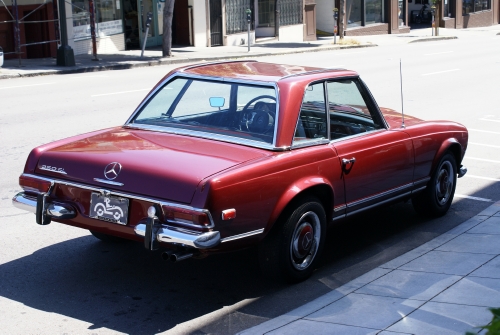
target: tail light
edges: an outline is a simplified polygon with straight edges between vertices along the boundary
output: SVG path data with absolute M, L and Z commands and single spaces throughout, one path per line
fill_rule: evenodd
M 34 176 L 30 175 L 22 174 L 19 178 L 19 184 L 25 191 L 35 193 L 47 193 L 50 189 L 53 184 L 53 181 L 48 179 Z
M 162 206 L 164 215 L 166 220 L 177 224 L 184 225 L 197 228 L 209 228 L 213 225 L 208 211 L 204 211 L 196 210 L 167 206 Z

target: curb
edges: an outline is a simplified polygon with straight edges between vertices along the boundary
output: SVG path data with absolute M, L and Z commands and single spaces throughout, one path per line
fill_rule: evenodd
M 431 37 L 421 38 L 411 41 L 407 42 L 409 43 L 422 42 L 432 41 L 447 40 L 454 39 L 458 39 L 458 37 L 454 36 L 434 36 L 436 37 Z
M 17 78 L 41 76 L 59 74 L 83 73 L 113 70 L 121 70 L 135 68 L 154 66 L 188 63 L 196 62 L 228 60 L 237 59 L 250 59 L 260 57 L 277 56 L 281 55 L 294 54 L 313 52 L 330 51 L 334 50 L 351 49 L 374 47 L 379 46 L 375 44 L 366 44 L 364 45 L 340 46 L 332 46 L 312 48 L 301 50 L 286 51 L 273 53 L 272 52 L 268 52 L 256 54 L 227 56 L 201 57 L 178 59 L 172 59 L 166 58 L 157 60 L 145 61 L 140 61 L 137 63 L 128 63 L 86 67 L 78 67 L 69 69 L 55 70 L 40 72 L 13 75 L 11 74 L 2 75 L 0 71 L 0 79 L 10 79 Z

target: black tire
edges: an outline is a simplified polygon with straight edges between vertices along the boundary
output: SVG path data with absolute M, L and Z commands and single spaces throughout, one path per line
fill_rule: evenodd
M 303 281 L 311 275 L 317 265 L 319 257 L 323 248 L 326 232 L 326 217 L 324 209 L 320 202 L 315 198 L 308 198 L 298 203 L 298 206 L 292 208 L 285 212 L 277 223 L 277 225 L 260 245 L 258 250 L 260 266 L 265 275 L 279 281 L 286 281 L 291 283 Z
M 120 243 L 127 242 L 128 240 L 118 237 L 94 231 L 90 231 L 91 234 L 95 237 L 103 242 L 110 243 Z
M 435 170 L 432 175 L 428 185 L 426 189 L 412 198 L 412 204 L 417 213 L 424 216 L 433 217 L 439 217 L 445 215 L 450 208 L 455 192 L 457 177 L 457 165 L 454 155 L 447 151 L 440 160 Z

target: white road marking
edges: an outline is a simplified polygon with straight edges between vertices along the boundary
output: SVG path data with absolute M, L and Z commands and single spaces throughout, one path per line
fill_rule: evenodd
M 91 95 L 91 97 L 96 97 L 112 95 L 122 94 L 136 92 L 147 91 L 152 90 L 149 88 L 147 89 L 133 90 L 129 91 L 125 91 L 110 93 L 103 94 Z
M 455 51 L 446 51 L 444 52 L 440 52 L 434 53 L 424 54 L 424 56 L 436 55 L 445 54 L 452 53 Z
M 490 199 L 483 198 L 470 196 L 464 195 L 456 194 L 453 196 L 460 198 L 468 199 L 473 200 L 481 201 L 486 202 L 494 202 Z
M 500 161 L 487 159 L 478 158 L 466 156 L 464 159 L 466 159 L 482 161 L 493 163 L 499 163 L 500 165 Z
M 431 73 L 423 74 L 421 75 L 424 76 L 433 75 L 438 74 L 452 72 L 461 70 L 459 69 L 452 69 L 450 70 L 440 71 Z
M 490 131 L 484 130 L 474 129 L 468 128 L 469 131 L 474 131 L 487 133 L 496 134 L 500 134 L 500 132 Z
M 500 148 L 500 146 L 494 145 L 484 144 L 472 142 L 468 142 L 469 146 L 470 144 L 475 145 L 487 147 L 496 148 Z
M 108 76 L 101 75 L 87 76 L 80 76 L 82 75 L 78 76 L 71 77 L 71 79 L 78 79 L 95 78 L 108 78 Z
M 478 120 L 489 121 L 500 122 L 500 120 L 497 120 L 485 118 L 482 118 Z
M 500 181 L 500 179 L 496 178 L 485 177 L 479 176 L 474 175 L 466 174 L 464 177 L 480 179 L 494 181 Z
M 19 88 L 35 86 L 41 86 L 46 85 L 55 84 L 55 82 L 50 82 L 48 83 L 33 84 L 27 85 L 14 86 L 4 87 L 0 87 L 0 89 L 6 89 L 15 88 Z

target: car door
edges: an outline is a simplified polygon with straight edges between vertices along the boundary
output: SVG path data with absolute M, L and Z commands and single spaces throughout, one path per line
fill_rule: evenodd
M 411 138 L 401 129 L 388 129 L 375 103 L 361 81 L 357 78 L 328 81 L 326 85 L 330 119 L 330 132 L 331 144 L 339 156 L 345 188 L 345 208 L 340 207 L 335 210 L 345 209 L 348 215 L 409 194 L 412 188 L 413 166 L 413 152 Z

